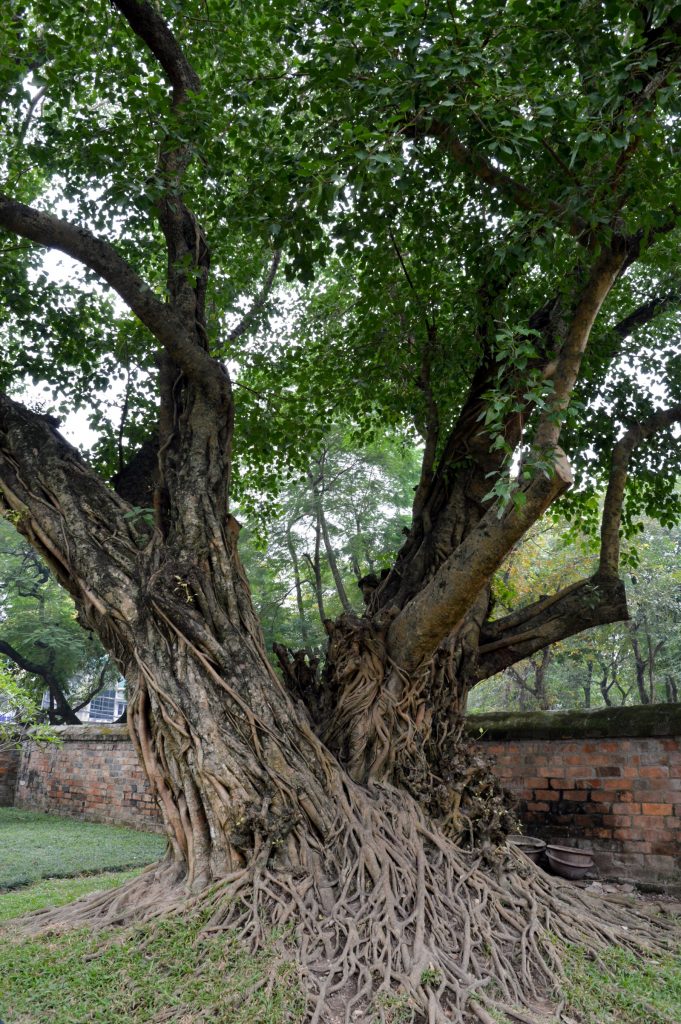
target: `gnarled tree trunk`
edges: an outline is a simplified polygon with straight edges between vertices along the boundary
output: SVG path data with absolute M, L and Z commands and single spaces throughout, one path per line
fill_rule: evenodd
M 144 459 L 154 474 L 142 487 L 155 512 L 153 526 L 137 515 L 130 474 L 120 473 L 116 494 L 58 434 L 55 423 L 0 394 L 0 504 L 74 597 L 83 622 L 96 632 L 130 684 L 128 726 L 162 809 L 171 847 L 162 872 L 82 905 L 70 914 L 110 923 L 158 912 L 160 895 L 202 894 L 213 912 L 207 930 L 233 925 L 244 940 L 259 943 L 269 923 L 292 923 L 311 999 L 311 1020 L 331 1019 L 340 1001 L 348 1021 L 381 993 L 404 992 L 415 1014 L 435 1022 L 491 1019 L 487 1009 L 531 1002 L 541 989 L 554 989 L 560 965 L 555 942 L 637 942 L 624 909 L 612 907 L 606 920 L 589 894 L 568 894 L 500 842 L 511 824 L 486 766 L 463 750 L 460 719 L 473 683 L 587 626 L 627 616 L 618 573 L 620 508 L 629 455 L 641 438 L 681 418 L 678 407 L 633 428 L 616 445 L 603 525 L 601 562 L 596 574 L 500 619 L 494 620 L 490 590 L 493 575 L 514 545 L 570 483 L 570 469 L 559 445 L 561 426 L 594 320 L 614 283 L 641 246 L 639 236 L 622 237 L 619 224 L 577 261 L 573 292 L 556 320 L 540 309 L 532 323 L 542 337 L 541 373 L 554 379 L 550 398 L 539 414 L 516 381 L 520 408 L 501 427 L 509 451 L 523 442 L 533 451 L 521 480 L 509 480 L 506 505 L 489 498 L 489 475 L 502 473 L 504 454 L 480 425 L 491 376 L 497 372 L 489 337 L 478 338 L 484 357 L 454 428 L 442 437 L 430 383 L 431 326 L 420 381 L 426 401 L 425 451 L 411 529 L 392 569 L 366 597 L 366 612 L 330 622 L 326 675 L 319 681 L 310 664 L 281 652 L 285 684 L 269 665 L 237 550 L 238 526 L 228 509 L 233 411 L 228 371 L 208 350 L 205 303 L 211 256 L 200 225 L 183 200 L 183 178 L 193 152 L 180 130 L 188 97 L 200 91 L 200 80 L 158 9 L 144 0 L 114 0 L 114 4 L 165 75 L 170 90 L 171 124 L 158 155 L 156 216 L 167 247 L 167 288 L 163 301 L 109 243 L 79 226 L 0 194 L 0 228 L 68 254 L 107 281 L 148 330 L 158 350 L 158 432 Z M 430 132 L 452 157 L 495 187 L 504 185 L 504 175 L 485 161 L 473 161 L 435 121 Z M 318 524 L 315 571 L 318 576 L 322 525 Z M 576 233 L 589 240 L 584 224 L 573 222 Z

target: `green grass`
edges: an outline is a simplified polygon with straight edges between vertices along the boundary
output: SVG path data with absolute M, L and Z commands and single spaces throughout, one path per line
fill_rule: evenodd
M 13 1024 L 155 1024 L 300 1024 L 304 1015 L 304 1003 L 294 965 L 270 947 L 253 956 L 239 947 L 234 935 L 229 932 L 201 939 L 201 920 L 170 917 L 159 923 L 107 935 L 79 931 L 53 937 L 14 940 L 0 931 L 0 1018 Z
M 573 948 L 569 952 L 566 968 L 569 986 L 566 993 L 571 1009 L 581 1015 L 580 1019 L 592 1024 L 664 1024 L 679 1024 L 681 1020 L 681 953 L 677 956 L 655 957 L 647 963 L 626 950 L 613 948 L 601 956 L 606 972 L 580 948 Z
M 160 835 L 136 831 L 132 829 L 98 824 L 11 808 L 0 808 L 0 890 L 26 884 L 48 877 L 64 877 L 146 865 L 160 858 L 165 850 L 166 840 Z
M 0 893 L 0 923 L 45 907 L 55 907 L 69 903 L 90 892 L 114 888 L 140 873 L 140 868 L 124 872 L 109 872 L 73 878 L 52 878 L 38 881 L 26 886 Z

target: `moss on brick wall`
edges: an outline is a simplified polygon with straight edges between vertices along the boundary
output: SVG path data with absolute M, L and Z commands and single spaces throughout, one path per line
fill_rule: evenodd
M 500 712 L 470 715 L 467 720 L 467 732 L 472 738 L 484 740 L 525 739 L 559 739 L 681 736 L 681 704 L 655 704 L 629 707 L 617 707 L 586 710 L 570 710 L 514 713 Z

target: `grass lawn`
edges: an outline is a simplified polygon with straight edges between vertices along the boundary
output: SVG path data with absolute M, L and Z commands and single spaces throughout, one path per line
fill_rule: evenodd
M 242 950 L 230 931 L 204 940 L 200 935 L 202 921 L 169 917 L 158 924 L 94 935 L 82 930 L 55 936 L 18 939 L 11 926 L 4 930 L 0 922 L 0 1018 L 10 1024 L 181 1024 L 301 1024 L 305 1009 L 294 966 L 271 947 L 253 956 Z M 135 872 L 41 882 L 10 892 L 0 893 L 0 921 L 39 907 L 60 904 L 91 891 L 119 884 Z
M 22 887 L 0 892 L 0 934 L 4 922 L 42 908 L 60 906 L 74 901 L 80 897 L 94 891 L 101 891 L 114 888 L 140 873 L 141 868 L 127 871 L 109 872 L 72 878 L 54 878 L 44 879 Z
M 0 809 L 0 890 L 26 884 L 43 878 L 71 876 L 147 865 L 160 858 L 165 850 L 166 840 L 160 835 L 136 831 L 132 829 L 91 823 L 8 807 Z

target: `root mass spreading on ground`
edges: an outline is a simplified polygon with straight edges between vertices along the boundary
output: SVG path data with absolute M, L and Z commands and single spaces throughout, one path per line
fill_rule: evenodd
M 480 851 L 463 851 L 427 820 L 415 802 L 393 787 L 378 784 L 365 789 L 349 784 L 339 799 L 338 830 L 327 844 L 325 858 L 310 858 L 310 868 L 278 869 L 276 851 L 264 843 L 249 864 L 195 896 L 187 897 L 173 866 L 167 862 L 151 868 L 116 891 L 90 895 L 67 907 L 40 911 L 24 919 L 22 930 L 36 933 L 86 925 L 101 929 L 151 920 L 173 912 L 203 915 L 202 937 L 230 930 L 240 943 L 254 951 L 272 940 L 273 932 L 281 937 L 282 955 L 298 961 L 311 1024 L 365 1021 L 391 1022 L 399 1018 L 431 1024 L 491 1024 L 503 1020 L 534 1024 L 560 1020 L 564 951 L 571 946 L 589 950 L 595 959 L 610 947 L 621 946 L 649 956 L 678 947 L 681 927 L 670 918 L 658 918 L 650 910 L 594 895 L 546 874 L 508 844 Z

